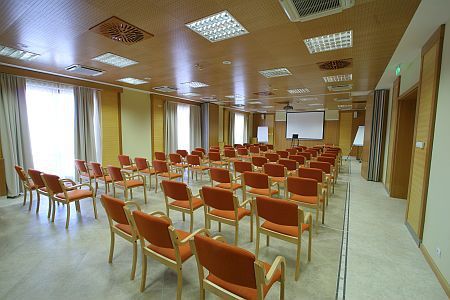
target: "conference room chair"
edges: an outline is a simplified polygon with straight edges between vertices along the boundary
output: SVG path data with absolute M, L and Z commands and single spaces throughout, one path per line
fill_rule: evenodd
M 182 159 L 184 160 L 188 154 L 189 154 L 187 150 L 179 149 L 175 151 L 177 152 L 176 153 L 180 155 L 181 155 Z
M 305 157 L 307 161 L 311 160 L 312 158 L 312 154 L 309 152 L 304 151 L 302 152 L 298 152 L 297 155 L 300 155 Z
M 279 158 L 279 154 L 275 153 L 265 153 L 265 155 L 264 155 L 268 160 L 269 162 L 273 163 L 277 163 L 280 157 Z
M 33 195 L 33 191 L 36 190 L 36 186 L 34 184 L 31 179 L 22 167 L 20 166 L 15 165 L 15 169 L 18 176 L 22 184 L 23 188 L 24 199 L 23 200 L 23 206 L 25 206 L 27 198 L 27 195 L 29 192 L 30 196 L 29 212 L 31 210 L 32 206 Z M 36 208 L 36 213 L 38 213 L 39 204 Z M 37 193 L 36 193 L 38 198 L 39 198 L 39 194 Z
M 245 217 L 250 217 L 250 242 L 253 242 L 253 213 L 251 201 L 247 200 L 240 203 L 237 197 L 233 193 L 233 191 L 227 190 L 221 188 L 213 187 L 203 186 L 200 192 L 201 199 L 203 200 L 205 217 L 205 227 L 210 230 L 211 226 L 211 221 L 218 221 L 219 231 L 221 231 L 221 224 L 224 223 L 235 227 L 235 239 L 234 244 L 237 245 L 239 238 L 239 222 Z M 249 205 L 251 209 L 246 209 L 247 205 Z
M 247 148 L 247 149 L 252 145 L 248 143 L 247 143 L 243 143 L 243 146 Z
M 302 234 L 308 230 L 308 261 L 311 261 L 312 239 L 312 215 L 303 211 L 296 203 L 284 200 L 265 197 L 257 197 L 255 202 L 256 222 L 256 244 L 255 255 L 258 259 L 260 244 L 260 234 L 266 235 L 266 245 L 269 246 L 269 239 L 271 237 L 295 244 L 297 246 L 296 257 L 295 280 L 299 280 L 300 270 L 300 263 L 302 240 Z
M 264 153 L 268 152 L 268 148 L 267 145 L 260 145 L 259 148 L 260 148 L 260 152 Z
M 284 150 L 279 150 L 275 152 L 281 157 L 279 158 L 288 158 L 289 154 L 289 152 Z
M 233 167 L 234 175 L 235 180 L 241 179 L 243 173 L 247 171 L 253 172 L 253 166 L 251 162 L 243 161 L 237 161 L 233 163 Z
M 254 170 L 260 172 L 261 172 L 264 164 L 268 163 L 268 159 L 266 157 L 260 156 L 252 156 L 251 161 L 254 167 Z
M 257 145 L 253 145 L 249 147 L 249 152 L 251 156 L 256 156 L 260 154 L 260 147 Z
M 267 144 L 268 149 L 269 151 L 273 151 L 274 149 L 274 145 L 272 144 Z
M 287 151 L 289 155 L 287 156 L 292 155 L 296 155 L 298 151 L 298 150 L 294 148 L 290 148 L 285 150 Z M 285 158 L 287 158 L 286 156 Z
M 199 156 L 200 160 L 202 164 L 207 164 L 208 162 L 208 160 L 204 152 L 199 150 L 193 150 L 192 152 L 191 150 L 191 155 L 194 155 Z
M 289 176 L 295 176 L 297 175 L 297 171 L 299 167 L 299 163 L 295 160 L 289 159 L 280 159 L 278 162 L 278 164 L 282 165 L 286 168 L 288 177 Z
M 245 147 L 241 144 L 235 144 L 233 145 L 235 149 Z
M 222 168 L 210 168 L 209 170 L 209 174 L 211 182 L 211 186 L 224 189 L 229 190 L 233 192 L 239 189 L 242 189 L 242 185 L 238 183 L 233 179 L 232 174 L 229 170 Z
M 107 195 L 101 195 L 101 202 L 105 210 L 108 220 L 110 232 L 110 248 L 108 262 L 112 263 L 115 245 L 115 237 L 116 235 L 124 239 L 133 245 L 132 267 L 131 272 L 130 279 L 134 280 L 135 276 L 137 259 L 137 242 L 139 237 L 135 227 L 131 226 L 131 223 L 125 213 L 124 207 L 128 207 L 130 209 L 141 210 L 140 206 L 136 203 L 132 201 L 125 202 Z
M 94 191 L 91 185 L 87 183 L 76 184 L 75 182 L 70 179 L 60 179 L 60 177 L 56 175 L 49 174 L 43 173 L 41 176 L 52 203 L 52 217 L 51 221 L 54 222 L 56 209 L 55 204 L 57 202 L 62 203 L 66 205 L 66 222 L 65 226 L 66 230 L 69 226 L 70 218 L 70 203 L 75 202 L 75 205 L 77 212 L 81 213 L 79 200 L 91 199 L 92 201 L 95 219 L 97 219 L 97 212 Z M 87 187 L 87 189 L 83 189 L 83 187 Z
M 135 210 L 131 213 L 126 213 L 132 216 L 131 221 L 137 230 L 139 235 L 142 258 L 142 269 L 140 291 L 145 291 L 147 271 L 147 257 L 150 257 L 177 272 L 177 300 L 180 300 L 182 296 L 182 264 L 186 261 L 193 255 L 188 241 L 194 236 L 182 230 L 175 229 L 169 217 L 158 211 L 149 214 Z M 128 211 L 126 207 L 124 211 Z
M 217 152 L 220 153 L 220 147 L 218 146 L 210 146 L 209 153 L 213 152 Z
M 306 166 L 307 164 L 307 158 L 305 156 L 297 154 L 298 155 L 291 155 L 287 158 L 290 160 L 295 160 L 298 164 L 300 166 Z
M 91 186 L 93 181 L 95 176 L 89 169 L 87 165 L 86 161 L 77 159 L 75 159 L 75 165 L 77 174 L 79 178 L 79 183 L 82 183 L 84 179 L 86 181 L 90 184 Z
M 316 232 L 318 231 L 319 213 L 322 207 L 320 199 L 321 189 L 322 189 L 318 184 L 317 180 L 309 178 L 297 177 L 291 176 L 287 178 L 287 195 L 286 199 L 294 202 L 300 206 L 306 207 L 315 210 L 315 225 Z
M 251 158 L 251 157 L 247 148 L 237 148 L 237 154 L 240 159 L 245 160 L 250 160 Z
M 253 253 L 233 245 L 227 244 L 224 238 L 220 236 L 211 237 L 207 235 L 196 234 L 190 242 L 191 248 L 197 262 L 200 290 L 200 299 L 205 299 L 205 292 L 207 291 L 223 299 L 256 299 L 263 300 L 275 282 L 280 282 L 280 299 L 284 299 L 285 287 L 285 273 L 286 263 L 284 257 L 278 255 L 271 265 L 263 261 L 258 260 Z M 205 278 L 205 268 L 209 273 Z
M 226 161 L 230 163 L 231 162 L 237 161 L 240 160 L 237 156 L 236 151 L 234 148 L 229 148 L 231 149 L 225 148 L 224 151 L 224 156 Z
M 112 180 L 113 196 L 116 197 L 116 187 L 123 189 L 124 193 L 125 201 L 128 201 L 128 193 L 130 193 L 130 199 L 133 199 L 133 189 L 141 187 L 143 188 L 144 199 L 145 205 L 147 202 L 146 181 L 144 176 L 139 174 L 129 174 L 128 172 L 124 171 L 120 168 L 112 166 L 108 166 L 107 168 Z
M 337 159 L 333 157 L 329 157 L 325 156 L 322 155 L 317 158 L 317 161 L 326 162 L 330 163 L 333 167 L 333 175 L 335 179 L 336 182 L 338 178 L 339 168 L 338 164 L 336 163 L 337 161 Z
M 333 168 L 331 164 L 327 162 L 315 161 L 314 162 L 310 162 L 310 166 L 308 167 L 312 168 L 321 169 L 325 174 L 325 181 L 324 183 L 327 189 L 327 194 L 330 195 L 330 188 L 332 185 L 332 191 L 334 194 L 334 186 L 335 184 L 333 172 Z
M 307 167 L 309 168 L 304 167 L 300 167 L 298 170 L 298 177 L 315 179 L 317 181 L 319 189 L 319 198 L 320 202 L 325 204 L 328 205 L 328 197 L 329 199 L 328 189 L 326 185 L 326 176 L 324 172 L 320 169 L 318 168 Z M 325 206 L 323 206 L 322 223 L 324 223 L 325 211 Z
M 136 166 L 138 173 L 139 174 L 145 177 L 146 176 L 148 176 L 149 187 L 149 191 L 150 190 L 152 186 L 151 182 L 152 176 L 156 177 L 156 171 L 150 165 L 147 159 L 145 158 L 140 157 L 136 157 L 134 161 L 135 161 Z
M 271 197 L 277 194 L 279 194 L 279 190 L 273 189 L 268 175 L 263 173 L 255 172 L 247 172 L 249 171 L 243 173 L 241 177 L 241 183 L 243 186 L 243 194 L 247 195 L 253 198 L 257 196 L 267 196 Z
M 222 160 L 220 153 L 221 152 L 210 152 L 208 155 L 209 163 L 210 167 L 220 167 L 229 168 L 229 162 L 227 161 Z
M 203 201 L 199 197 L 199 195 L 193 195 L 191 190 L 187 184 L 181 182 L 166 180 L 161 181 L 161 187 L 164 194 L 164 198 L 166 206 L 166 215 L 169 216 L 170 209 L 181 212 L 182 214 L 183 221 L 185 221 L 185 215 L 186 213 L 190 215 L 190 232 L 194 231 L 193 230 L 194 222 L 194 212 L 198 209 L 203 206 Z
M 103 168 L 100 163 L 94 162 L 90 162 L 89 164 L 91 168 L 92 173 L 94 176 L 95 185 L 95 189 L 94 194 L 97 195 L 99 181 L 102 181 L 104 185 L 105 189 L 105 193 L 108 194 L 109 190 L 109 184 L 112 183 L 112 178 L 108 174 L 107 169 Z
M 155 178 L 156 180 L 155 193 L 157 193 L 158 189 L 159 176 L 163 180 L 174 180 L 180 178 L 183 183 L 183 175 L 178 173 L 172 172 L 167 162 L 165 161 L 158 160 L 154 160 L 152 165 L 155 170 L 156 175 Z
M 36 209 L 37 213 L 39 211 L 40 201 L 40 196 L 43 196 L 48 197 L 49 202 L 48 209 L 48 213 L 47 218 L 50 218 L 50 216 L 52 209 L 52 201 L 46 186 L 41 176 L 42 172 L 38 170 L 32 169 L 28 169 L 28 174 L 32 181 L 34 186 L 37 193 L 37 205 Z M 31 208 L 31 204 L 30 202 L 30 206 L 29 211 Z
M 319 155 L 323 153 L 323 147 L 321 146 L 315 146 L 311 148 L 317 150 Z
M 201 181 L 203 181 L 203 174 L 209 170 L 209 166 L 203 165 L 200 156 L 196 155 L 188 155 L 186 159 L 187 159 L 188 169 L 188 184 L 189 182 L 189 171 L 191 174 L 193 180 L 194 176 L 194 172 L 196 176 L 197 181 L 198 179 L 198 173 L 200 173 Z
M 183 175 L 184 175 L 184 171 L 188 168 L 188 164 L 185 161 L 182 155 L 178 153 L 170 153 L 169 156 L 170 165 L 175 172 L 179 172 Z
M 167 158 L 164 152 L 155 152 L 154 154 L 155 160 L 166 161 L 167 159 Z
M 197 147 L 193 150 L 198 151 L 204 152 L 203 153 L 205 156 L 207 152 L 205 151 L 207 150 L 201 147 Z
M 282 186 L 284 188 L 284 192 L 286 195 L 286 186 L 287 170 L 284 165 L 280 164 L 267 163 L 263 165 L 263 173 L 268 175 L 271 186 L 276 185 L 278 189 L 280 191 Z
M 317 150 L 309 148 L 305 150 L 304 151 L 304 152 L 312 154 L 311 155 L 311 160 L 312 160 L 318 156 Z
M 137 171 L 137 169 L 128 155 L 118 155 L 119 164 L 120 164 L 122 170 L 129 171 L 133 172 Z

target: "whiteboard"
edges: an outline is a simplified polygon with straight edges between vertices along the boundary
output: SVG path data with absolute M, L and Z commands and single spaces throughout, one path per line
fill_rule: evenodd
M 364 138 L 364 134 L 365 126 L 359 126 L 353 144 L 355 146 L 363 146 Z
M 314 112 L 305 112 L 287 113 L 286 130 L 286 138 L 292 138 L 292 134 L 299 134 L 299 139 L 314 140 L 322 140 L 324 133 L 324 111 L 316 111 Z
M 257 133 L 257 139 L 259 143 L 268 143 L 268 127 L 266 126 L 258 126 Z

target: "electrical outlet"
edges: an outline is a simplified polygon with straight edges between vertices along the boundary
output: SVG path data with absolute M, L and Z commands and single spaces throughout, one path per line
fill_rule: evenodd
M 440 248 L 436 248 L 436 253 L 439 258 L 441 257 L 441 249 Z

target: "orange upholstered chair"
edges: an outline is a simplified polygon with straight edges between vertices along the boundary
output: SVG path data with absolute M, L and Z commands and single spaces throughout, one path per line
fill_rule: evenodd
M 311 261 L 312 233 L 312 217 L 310 213 L 305 214 L 301 208 L 295 203 L 288 201 L 266 197 L 257 197 L 255 202 L 256 220 L 256 247 L 255 254 L 257 258 L 259 254 L 260 234 L 267 235 L 266 243 L 269 247 L 269 237 L 277 238 L 297 245 L 295 280 L 298 280 L 300 271 L 301 240 L 303 232 L 308 231 L 309 235 L 308 246 L 308 261 Z M 261 223 L 261 218 L 265 221 Z
M 269 151 L 267 150 L 269 150 L 267 145 L 262 145 L 258 146 L 260 147 L 260 152 L 265 153 Z
M 184 169 L 185 171 L 188 167 L 188 165 L 184 160 L 184 159 L 182 155 L 178 153 L 170 153 L 169 156 L 170 164 L 173 170 L 175 170 L 175 172 L 179 172 L 182 174 L 184 174 Z
M 210 154 L 212 152 L 219 152 L 220 154 L 220 147 L 218 146 L 211 146 L 209 150 Z
M 261 172 L 263 168 L 264 164 L 268 163 L 268 159 L 266 157 L 260 156 L 253 156 L 251 159 L 255 171 L 259 171 Z
M 309 148 L 303 151 L 306 152 L 311 153 L 312 158 L 314 158 L 318 156 L 318 150 L 311 148 Z
M 89 169 L 86 162 L 87 161 L 75 159 L 75 163 L 77 174 L 79 178 L 79 183 L 82 183 L 84 179 L 85 180 L 91 185 L 92 185 L 92 181 L 94 180 L 95 176 Z
M 91 169 L 94 176 L 95 184 L 95 195 L 97 195 L 98 185 L 98 181 L 102 181 L 105 187 L 105 193 L 108 194 L 109 188 L 109 184 L 112 183 L 112 178 L 108 174 L 107 170 L 103 169 L 100 163 L 94 162 L 90 162 Z
M 181 177 L 181 181 L 183 181 L 183 175 L 171 171 L 166 161 L 156 160 L 153 161 L 153 166 L 155 170 L 156 174 L 156 183 L 155 192 L 159 191 L 158 190 L 158 178 L 161 177 L 164 181 L 164 179 L 173 180 Z
M 253 172 L 253 166 L 251 162 L 243 161 L 237 161 L 233 163 L 234 177 L 236 180 L 240 179 L 243 173 L 247 171 Z
M 148 214 L 136 210 L 129 214 L 127 208 L 124 208 L 128 215 L 132 215 L 131 222 L 137 229 L 139 236 L 142 254 L 142 270 L 140 290 L 142 293 L 145 289 L 147 270 L 147 257 L 149 256 L 177 272 L 177 300 L 180 300 L 182 295 L 182 264 L 192 256 L 191 248 L 188 242 L 194 235 L 174 228 L 170 219 L 161 212 L 155 212 Z
M 336 182 L 338 178 L 339 169 L 339 165 L 337 163 L 337 158 L 333 157 L 329 157 L 325 156 L 322 155 L 322 156 L 317 157 L 317 161 L 326 162 L 330 163 L 333 167 L 333 175 Z
M 260 155 L 260 147 L 256 145 L 251 146 L 249 148 L 249 152 L 251 156 L 258 155 Z
M 201 179 L 202 181 L 203 179 L 203 173 L 207 172 L 210 168 L 208 166 L 202 165 L 201 157 L 197 155 L 188 155 L 186 158 L 188 166 L 188 173 L 190 170 L 192 178 L 193 179 L 195 173 L 197 181 L 198 179 L 198 173 L 200 173 Z M 188 183 L 189 181 L 189 173 L 188 175 Z M 201 153 L 203 152 L 198 152 Z
M 200 157 L 200 161 L 203 163 L 208 163 L 208 160 L 204 152 L 199 150 L 193 150 L 192 152 L 191 150 L 191 155 L 196 155 Z
M 298 177 L 315 179 L 317 181 L 319 189 L 319 198 L 320 202 L 324 204 L 322 207 L 323 212 L 322 217 L 322 223 L 324 223 L 325 211 L 325 204 L 328 205 L 328 189 L 326 185 L 326 175 L 321 169 L 309 167 L 309 168 L 304 167 L 300 167 L 298 170 Z
M 266 295 L 275 282 L 280 282 L 280 299 L 284 299 L 285 279 L 285 260 L 283 256 L 278 256 L 271 265 L 265 262 L 258 260 L 253 253 L 238 247 L 226 243 L 224 238 L 220 236 L 212 237 L 197 234 L 190 242 L 191 248 L 196 258 L 198 270 L 200 287 L 200 299 L 205 299 L 205 292 L 208 291 L 223 299 L 256 299 L 260 300 L 264 299 Z M 205 268 L 209 273 L 205 278 Z
M 101 202 L 105 210 L 108 219 L 110 231 L 110 249 L 108 261 L 111 264 L 113 258 L 115 243 L 115 236 L 117 235 L 123 238 L 133 244 L 133 252 L 132 267 L 130 279 L 134 280 L 135 276 L 137 256 L 137 242 L 139 238 L 136 229 L 131 224 L 125 213 L 124 208 L 125 207 L 141 210 L 140 206 L 136 203 L 132 201 L 125 202 L 107 195 L 101 195 Z
M 280 151 L 276 151 L 276 152 L 280 157 L 281 158 L 288 158 L 288 157 L 290 153 L 288 151 L 284 151 L 278 150 Z
M 305 156 L 301 155 L 290 155 L 287 159 L 294 160 L 298 163 L 299 166 L 305 166 L 307 162 L 307 158 Z
M 180 155 L 181 155 L 181 156 L 184 160 L 188 154 L 189 154 L 187 150 L 178 149 L 180 150 L 176 150 L 176 153 Z
M 321 146 L 313 146 L 315 147 L 311 147 L 316 150 L 317 150 L 319 155 L 322 153 L 323 153 L 323 147 Z
M 326 179 L 324 183 L 327 189 L 328 195 L 330 195 L 330 186 L 332 186 L 333 187 L 333 191 L 334 193 L 334 179 L 333 168 L 331 164 L 327 162 L 315 161 L 314 162 L 310 162 L 310 168 L 312 168 L 321 169 L 325 174 Z
M 209 160 L 210 167 L 216 166 L 219 167 L 223 167 L 228 168 L 229 166 L 229 162 L 227 161 L 223 161 L 221 158 L 220 152 L 210 152 L 208 156 Z
M 249 152 L 247 148 L 237 148 L 237 153 L 238 157 L 242 159 L 243 160 L 249 160 L 250 158 Z
M 155 152 L 154 154 L 155 160 L 166 161 L 167 159 L 167 158 L 164 152 Z
M 118 155 L 118 159 L 122 170 L 135 172 L 137 169 L 136 167 L 131 160 L 129 156 L 125 155 Z
M 226 161 L 231 162 L 238 161 L 241 159 L 237 157 L 236 150 L 233 148 L 229 149 L 225 148 L 227 149 L 224 149 L 224 156 Z
M 219 231 L 221 231 L 221 222 L 235 227 L 235 245 L 237 245 L 239 237 L 239 221 L 247 216 L 250 217 L 250 242 L 253 242 L 253 217 L 252 206 L 250 200 L 245 201 L 240 204 L 238 198 L 234 195 L 232 191 L 214 187 L 203 186 L 200 192 L 201 197 L 204 203 L 205 221 L 205 227 L 209 229 L 211 228 L 211 220 L 217 221 L 219 225 Z M 250 210 L 246 208 L 248 203 L 250 206 Z
M 249 171 L 243 173 L 243 175 L 241 178 L 241 182 L 243 186 L 243 193 L 251 196 L 249 197 L 264 196 L 268 196 L 272 197 L 274 195 L 279 193 L 279 190 L 273 189 L 269 179 L 269 175 L 257 172 L 247 172 Z
M 286 149 L 286 150 L 289 154 L 290 155 L 296 155 L 298 151 L 297 149 L 293 148 L 288 148 L 290 149 Z
M 41 176 L 42 172 L 34 169 L 28 169 L 28 174 L 32 181 L 34 186 L 37 193 L 37 205 L 36 210 L 38 211 L 39 210 L 40 202 L 40 195 L 48 197 L 49 202 L 48 209 L 48 213 L 47 217 L 50 218 L 50 216 L 52 209 L 52 201 L 47 189 L 47 188 Z M 31 207 L 31 202 L 30 204 L 30 209 Z
M 41 174 L 42 179 L 46 187 L 48 193 L 52 201 L 53 210 L 52 211 L 52 222 L 54 222 L 55 216 L 55 202 L 66 204 L 67 215 L 66 220 L 66 229 L 68 228 L 70 219 L 70 203 L 75 202 L 76 210 L 80 213 L 80 206 L 79 201 L 85 199 L 92 199 L 93 206 L 95 219 L 97 219 L 97 213 L 96 204 L 94 196 L 94 192 L 92 186 L 87 183 L 77 184 L 73 181 L 69 179 L 60 179 L 57 175 L 45 174 Z M 83 187 L 87 187 L 87 189 L 83 189 Z
M 299 167 L 299 165 L 297 161 L 296 160 L 288 159 L 280 159 L 278 162 L 278 164 L 280 164 L 284 166 L 286 168 L 288 176 L 293 176 L 297 175 L 297 171 Z
M 274 145 L 272 144 L 267 144 L 268 150 L 271 151 L 274 149 Z
M 265 153 L 265 157 L 267 158 L 269 162 L 273 163 L 277 163 L 280 158 L 278 154 L 276 153 Z
M 299 155 L 304 156 L 307 160 L 311 160 L 312 156 L 312 154 L 308 152 L 302 151 L 304 152 L 298 152 L 297 155 Z
M 281 186 L 285 188 L 286 186 L 287 170 L 284 165 L 280 164 L 274 164 L 268 163 L 263 165 L 263 173 L 267 174 L 269 177 L 269 181 L 270 179 L 271 186 L 276 185 L 279 191 Z M 286 194 L 286 188 L 284 191 L 285 191 Z
M 185 183 L 181 182 L 166 180 L 161 181 L 161 187 L 163 191 L 166 205 L 166 213 L 168 217 L 170 209 L 182 212 L 183 221 L 185 221 L 185 213 L 190 214 L 190 232 L 194 231 L 193 230 L 194 220 L 194 212 L 198 209 L 203 206 L 203 202 L 198 195 L 193 196 L 191 190 Z M 170 203 L 169 200 L 173 200 Z
M 287 199 L 293 201 L 299 205 L 310 208 L 315 209 L 316 213 L 315 224 L 317 232 L 318 225 L 319 213 L 322 206 L 320 196 L 321 192 L 321 188 L 318 184 L 317 180 L 309 178 L 297 177 L 293 177 L 289 176 L 287 180 Z
M 207 152 L 206 153 L 206 149 L 199 147 L 197 147 L 193 150 L 197 151 L 201 151 L 205 156 Z
M 23 207 L 26 203 L 27 195 L 29 191 L 30 197 L 29 211 L 31 210 L 32 204 L 33 194 L 32 192 L 37 188 L 35 184 L 33 183 L 31 179 L 22 167 L 16 165 L 15 168 L 17 174 L 23 186 L 23 195 L 24 193 Z M 38 200 L 38 204 L 36 208 L 36 213 L 38 213 L 39 209 L 39 204 L 40 200 Z M 39 193 L 36 192 L 38 199 L 40 198 Z
M 242 189 L 242 185 L 238 183 L 233 179 L 232 174 L 229 170 L 222 168 L 210 168 L 209 173 L 211 181 L 211 186 L 224 189 L 229 190 L 234 193 L 234 191 L 238 189 Z
M 147 159 L 145 158 L 140 157 L 136 157 L 135 160 L 135 162 L 138 173 L 139 174 L 143 176 L 148 176 L 149 180 L 149 190 L 151 189 L 152 183 L 151 185 L 151 180 L 152 176 L 155 176 L 156 178 L 156 171 L 150 165 Z
M 117 167 L 112 166 L 108 166 L 107 168 L 112 180 L 113 196 L 116 197 L 116 187 L 123 188 L 124 192 L 125 201 L 128 201 L 128 190 L 130 193 L 130 198 L 133 199 L 133 188 L 143 187 L 144 199 L 145 203 L 147 203 L 146 184 L 144 176 L 139 174 L 132 175 L 124 171 Z

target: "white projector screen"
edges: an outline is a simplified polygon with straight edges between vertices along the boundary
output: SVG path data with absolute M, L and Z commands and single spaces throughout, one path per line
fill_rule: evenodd
M 299 139 L 306 140 L 322 140 L 324 136 L 324 111 L 317 111 L 315 112 L 303 112 L 287 113 L 286 124 L 286 138 L 292 138 L 293 134 L 298 134 Z

